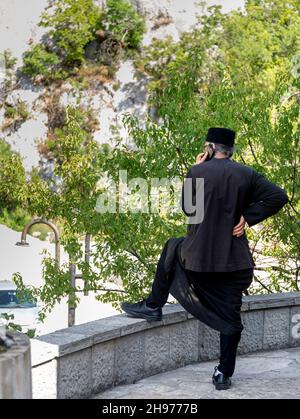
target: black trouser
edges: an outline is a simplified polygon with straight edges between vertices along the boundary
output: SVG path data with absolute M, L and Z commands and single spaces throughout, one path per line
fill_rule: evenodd
M 168 277 L 165 272 L 164 268 L 164 264 L 167 248 L 165 245 L 158 262 L 155 277 L 152 286 L 152 291 L 146 300 L 146 304 L 153 307 L 158 306 L 163 307 L 167 301 L 169 295 L 169 291 L 172 283 L 172 276 Z M 220 332 L 220 362 L 218 368 L 220 372 L 224 373 L 228 377 L 232 376 L 235 368 L 235 365 L 237 349 L 241 336 L 241 332 L 230 335 L 226 335 Z
M 241 332 L 233 335 L 227 335 L 220 333 L 220 362 L 218 366 L 218 370 L 228 377 L 230 377 L 233 375 L 235 368 L 237 348 L 241 337 Z

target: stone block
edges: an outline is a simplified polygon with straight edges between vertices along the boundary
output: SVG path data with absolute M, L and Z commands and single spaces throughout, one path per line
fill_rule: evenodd
M 248 302 L 250 310 L 265 309 L 269 308 L 284 307 L 291 306 L 295 303 L 295 298 L 298 293 L 277 293 L 275 294 L 269 294 L 257 295 L 249 296 L 245 297 L 245 302 Z
M 115 321 L 104 321 L 107 319 L 101 319 L 94 321 L 85 323 L 80 325 L 74 326 L 72 328 L 66 329 L 70 332 L 83 335 L 92 339 L 92 342 L 94 345 L 98 343 L 116 338 L 120 336 L 121 332 L 121 327 L 124 322 L 120 321 L 117 315 Z
M 290 345 L 291 347 L 295 347 L 300 346 L 300 305 L 293 307 L 291 309 L 290 335 Z
M 289 343 L 290 323 L 290 308 L 277 308 L 273 309 L 265 310 L 264 315 L 264 330 L 263 349 L 270 349 L 283 348 L 288 347 Z
M 129 335 L 121 337 L 115 341 L 115 354 L 114 377 L 114 385 L 122 384 L 127 383 L 132 383 L 139 379 L 143 376 L 144 366 L 145 340 L 145 334 L 146 333 L 142 332 L 137 334 Z
M 170 368 L 175 368 L 194 362 L 198 361 L 198 320 L 192 319 L 181 323 L 173 324 L 169 325 L 170 341 Z
M 145 330 L 148 328 L 148 323 L 145 319 L 133 318 L 128 317 L 128 321 L 129 320 L 127 324 L 121 327 L 121 336 L 125 336 L 131 334 L 144 331 Z
M 244 297 L 243 299 L 241 309 L 242 313 L 244 311 L 248 311 L 249 309 L 249 304 L 248 302 L 244 300 Z
M 93 393 L 97 393 L 102 391 L 113 386 L 114 376 L 114 349 L 115 341 L 113 340 L 108 342 L 104 342 L 96 345 L 92 348 L 92 389 Z
M 181 322 L 187 320 L 187 313 L 181 305 L 177 304 L 171 304 L 163 307 L 163 318 L 162 320 L 164 325 L 167 325 L 176 323 Z
M 260 350 L 262 350 L 263 346 L 264 321 L 264 314 L 262 310 L 256 311 L 242 312 L 242 320 L 244 327 L 238 349 L 238 354 L 244 354 L 250 352 L 254 352 Z
M 73 327 L 65 330 L 69 333 L 81 334 L 87 337 L 91 337 L 93 341 L 93 344 L 95 344 L 117 338 L 118 337 L 137 332 L 147 329 L 147 322 L 143 319 L 133 318 L 124 314 L 120 314 L 122 315 L 117 315 L 108 317 Z
M 163 318 L 163 324 L 166 325 L 164 326 L 186 321 L 187 319 L 187 313 L 182 311 L 179 312 L 169 313 L 165 316 Z
M 163 309 L 163 313 L 165 314 L 177 312 L 185 312 L 185 309 L 178 303 L 171 303 L 173 304 L 168 304 L 164 305 Z
M 80 351 L 60 357 L 57 362 L 58 374 L 57 397 L 60 399 L 73 399 L 86 398 L 90 396 L 92 392 L 92 376 L 91 371 L 92 367 L 92 363 L 91 348 Z
M 92 346 L 93 342 L 93 337 L 78 333 L 73 333 L 72 330 L 74 328 L 69 328 L 41 336 L 37 340 L 48 343 L 49 345 L 53 345 L 53 353 L 56 356 L 63 356 L 74 352 L 79 351 Z
M 220 354 L 220 349 L 219 332 L 215 330 L 210 328 L 203 323 L 199 321 L 198 328 L 198 336 L 199 354 L 198 361 L 205 361 L 218 359 Z
M 160 328 L 165 325 L 164 324 L 163 320 L 159 321 L 155 321 L 147 322 L 147 330 L 150 329 Z
M 170 351 L 170 342 L 169 327 L 162 328 L 157 328 L 147 331 L 145 335 L 145 353 L 144 372 L 144 376 L 148 376 L 156 374 L 165 371 L 169 369 Z
M 32 378 L 31 367 L 30 346 L 30 342 L 27 336 L 17 332 L 12 332 L 12 336 L 15 342 L 13 346 L 5 351 L 0 351 L 0 399 L 32 399 Z

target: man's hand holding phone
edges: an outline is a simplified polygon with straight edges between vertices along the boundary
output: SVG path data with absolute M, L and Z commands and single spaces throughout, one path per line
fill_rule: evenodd
M 196 160 L 196 164 L 200 164 L 204 162 L 213 158 L 215 154 L 215 150 L 213 145 L 209 144 L 205 144 L 204 151 L 197 156 Z
M 199 154 L 198 155 L 196 158 L 196 164 L 200 164 L 204 162 L 205 161 L 206 161 L 208 154 L 208 152 L 204 152 Z

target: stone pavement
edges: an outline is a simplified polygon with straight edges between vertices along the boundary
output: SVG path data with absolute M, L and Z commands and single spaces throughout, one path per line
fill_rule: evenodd
M 300 347 L 266 352 L 259 352 L 238 357 L 236 371 L 232 381 L 232 388 L 226 391 L 216 391 L 211 383 L 211 375 L 216 362 L 205 362 L 193 364 L 174 370 L 152 376 L 141 380 L 133 384 L 121 385 L 93 397 L 97 399 L 123 399 L 127 398 L 134 399 L 149 399 L 153 398 L 166 399 L 190 398 L 195 399 L 241 399 L 245 398 L 262 399 L 283 399 L 287 398 L 300 399 Z

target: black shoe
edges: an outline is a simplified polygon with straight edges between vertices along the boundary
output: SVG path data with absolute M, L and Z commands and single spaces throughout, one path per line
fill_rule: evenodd
M 148 307 L 145 300 L 143 300 L 137 303 L 132 303 L 124 302 L 120 304 L 122 308 L 129 316 L 137 318 L 142 318 L 147 320 L 148 321 L 161 321 L 162 319 L 162 310 L 160 307 L 154 308 Z
M 212 381 L 215 386 L 216 390 L 226 390 L 230 388 L 231 386 L 231 379 L 223 374 L 221 372 L 216 375 L 217 367 L 216 365 L 212 379 Z

